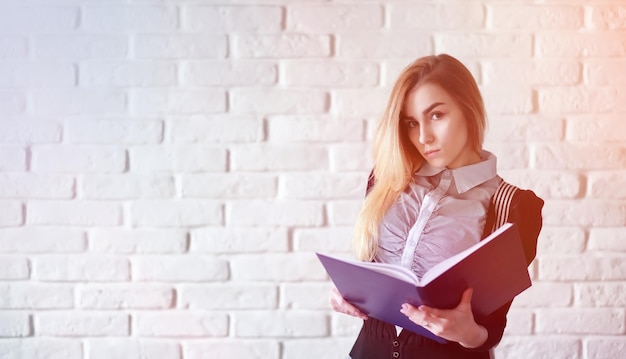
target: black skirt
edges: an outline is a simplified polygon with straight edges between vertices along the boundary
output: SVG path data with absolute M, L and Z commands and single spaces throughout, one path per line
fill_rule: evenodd
M 430 339 L 414 333 L 404 330 L 398 336 L 394 325 L 389 324 L 373 318 L 370 318 L 365 321 L 357 339 L 350 353 L 351 359 L 396 359 L 400 358 L 419 359 L 490 359 L 491 355 L 489 351 L 472 351 L 463 347 L 456 343 L 450 343 L 442 344 Z

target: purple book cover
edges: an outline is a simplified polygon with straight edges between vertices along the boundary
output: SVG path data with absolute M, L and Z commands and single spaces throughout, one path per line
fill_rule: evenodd
M 368 315 L 438 341 L 443 343 L 447 341 L 436 336 L 426 329 L 412 322 L 400 312 L 401 305 L 406 302 L 416 306 L 424 304 L 436 308 L 447 309 L 457 307 L 464 289 L 473 288 L 472 307 L 475 315 L 486 316 L 510 301 L 531 285 L 524 253 L 517 229 L 514 224 L 505 224 L 485 239 L 464 251 L 440 263 L 428 271 L 420 281 L 410 270 L 394 265 L 347 260 L 316 253 L 337 288 L 344 298 Z

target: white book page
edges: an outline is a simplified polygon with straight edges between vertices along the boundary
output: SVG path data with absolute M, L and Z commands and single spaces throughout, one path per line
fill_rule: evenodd
M 419 285 L 419 280 L 415 274 L 409 269 L 396 265 L 384 263 L 358 262 L 352 262 L 362 267 L 369 268 L 377 272 L 387 275 L 391 277 L 396 278 L 415 285 Z
M 423 275 L 422 279 L 422 283 L 425 285 L 445 272 L 470 254 L 476 251 L 480 248 L 484 246 L 499 235 L 507 229 L 513 225 L 510 223 L 506 223 L 499 228 L 486 238 L 467 249 L 461 252 L 446 259 L 434 266 Z

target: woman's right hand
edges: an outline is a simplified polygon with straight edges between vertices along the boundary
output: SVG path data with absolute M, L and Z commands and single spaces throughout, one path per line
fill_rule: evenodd
M 333 287 L 330 296 L 329 303 L 332 309 L 338 312 L 363 319 L 363 320 L 367 320 L 368 316 L 363 313 L 357 308 L 345 300 L 336 288 L 337 287 Z

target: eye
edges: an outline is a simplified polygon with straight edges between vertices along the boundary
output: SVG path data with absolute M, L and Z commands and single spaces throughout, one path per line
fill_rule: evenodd
M 410 128 L 415 128 L 419 126 L 419 123 L 417 121 L 413 120 L 410 120 L 405 122 L 407 127 Z
M 435 112 L 431 113 L 431 120 L 438 120 L 442 118 L 443 117 L 443 113 L 439 112 Z

